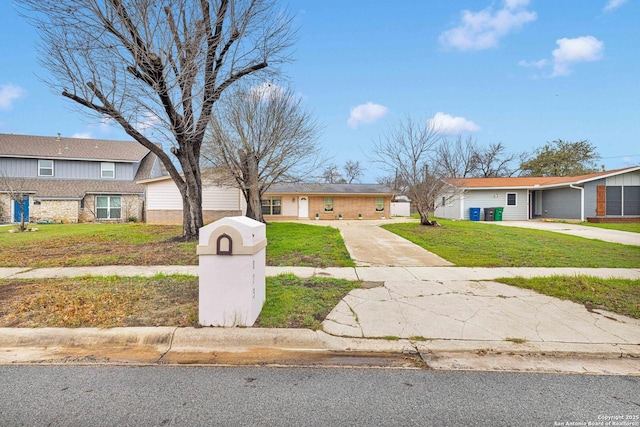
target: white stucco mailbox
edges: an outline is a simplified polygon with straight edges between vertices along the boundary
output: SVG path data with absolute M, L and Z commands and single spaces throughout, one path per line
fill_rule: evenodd
M 252 326 L 261 312 L 266 296 L 265 274 L 267 238 L 265 224 L 243 216 L 223 218 L 200 229 L 197 251 L 199 258 L 199 324 L 206 326 Z

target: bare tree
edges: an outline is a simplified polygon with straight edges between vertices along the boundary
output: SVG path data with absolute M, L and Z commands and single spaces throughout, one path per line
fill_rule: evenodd
M 206 140 L 207 152 L 205 156 L 214 167 L 221 169 L 221 176 L 232 176 L 243 192 L 247 205 L 247 216 L 259 221 L 264 222 L 261 206 L 261 198 L 271 185 L 278 183 L 298 182 L 315 171 L 321 159 L 321 153 L 317 141 L 319 129 L 314 118 L 302 107 L 300 99 L 290 90 L 284 90 L 278 86 L 263 86 L 246 89 L 242 87 L 227 94 L 215 110 L 212 117 L 210 138 Z
M 475 168 L 474 176 L 486 178 L 503 177 L 508 177 L 512 176 L 517 172 L 518 168 L 512 166 L 513 162 L 518 158 L 518 155 L 513 153 L 507 153 L 504 145 L 500 142 L 491 144 L 485 148 L 477 149 L 473 157 L 474 168 Z
M 324 169 L 322 173 L 322 178 L 325 183 L 333 184 L 340 183 L 344 183 L 347 181 L 343 177 L 341 173 L 339 168 L 335 164 L 331 164 Z
M 435 149 L 433 162 L 438 173 L 444 177 L 451 178 L 464 178 L 473 176 L 477 168 L 476 162 L 479 149 L 477 143 L 470 137 L 463 141 L 460 135 L 454 143 L 444 138 Z
M 371 160 L 382 165 L 387 172 L 396 176 L 398 181 L 403 183 L 405 187 L 405 193 L 414 203 L 421 218 L 421 225 L 438 225 L 437 222 L 429 219 L 429 214 L 434 212 L 441 202 L 438 198 L 451 188 L 441 180 L 436 169 L 429 166 L 438 143 L 442 138 L 434 125 L 426 121 L 421 124 L 416 122 L 409 117 L 388 128 L 374 144 Z
M 4 190 L 3 191 L 7 193 L 11 202 L 15 202 L 14 206 L 18 209 L 17 216 L 20 219 L 18 223 L 17 228 L 20 232 L 24 231 L 28 228 L 25 224 L 25 203 L 28 203 L 30 193 L 26 189 L 26 181 L 23 179 L 10 179 L 0 170 L 0 182 Z
M 247 76 L 266 78 L 278 72 L 277 65 L 288 60 L 287 52 L 294 38 L 290 19 L 275 0 L 16 0 L 41 34 L 40 61 L 51 74 L 49 82 L 53 89 L 77 103 L 80 109 L 101 119 L 109 118 L 122 127 L 127 134 L 158 156 L 180 191 L 183 202 L 183 238 L 194 239 L 203 223 L 200 158 L 203 139 L 211 118 L 212 108 L 226 89 Z M 158 136 L 154 142 L 149 135 L 149 131 Z
M 358 182 L 364 173 L 364 169 L 361 166 L 359 161 L 354 161 L 348 160 L 343 167 L 346 182 L 350 184 L 354 182 Z

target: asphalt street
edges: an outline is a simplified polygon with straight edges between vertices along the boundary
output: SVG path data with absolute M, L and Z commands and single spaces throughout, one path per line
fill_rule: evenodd
M 109 366 L 0 366 L 0 426 L 318 426 L 528 426 L 609 425 L 640 426 L 640 377 L 474 372 L 456 372 L 386 369 L 329 369 L 243 367 Z

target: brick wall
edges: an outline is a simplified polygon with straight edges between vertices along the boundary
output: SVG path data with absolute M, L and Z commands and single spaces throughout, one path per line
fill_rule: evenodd
M 182 210 L 147 210 L 146 215 L 146 220 L 147 224 L 160 225 L 182 225 L 183 217 Z M 239 216 L 243 214 L 240 210 L 203 210 L 203 218 L 205 225 L 228 216 Z
M 361 214 L 363 219 L 380 219 L 381 217 L 390 218 L 390 210 L 391 196 L 384 197 L 384 211 L 376 211 L 376 196 L 333 196 L 333 212 L 324 212 L 324 197 L 309 196 L 309 214 L 310 218 L 314 218 L 317 213 L 321 220 L 334 219 L 338 219 L 340 214 L 345 219 L 357 219 Z
M 96 218 L 95 201 L 95 195 L 86 195 L 84 199 L 84 208 L 79 208 L 78 222 L 125 222 L 129 220 L 129 218 L 134 218 L 138 221 L 143 221 L 143 213 L 144 199 L 136 195 L 121 195 L 121 218 L 116 220 L 105 220 Z
M 12 202 L 10 196 L 7 194 L 0 194 L 0 223 L 7 223 L 11 222 L 11 204 Z
M 75 200 L 37 200 L 32 203 L 30 213 L 30 221 L 32 222 L 49 221 L 67 223 L 74 223 L 78 222 L 79 214 L 79 201 Z

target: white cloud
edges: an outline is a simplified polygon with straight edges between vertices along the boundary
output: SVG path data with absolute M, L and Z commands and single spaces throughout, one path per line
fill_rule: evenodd
M 91 139 L 93 138 L 90 132 L 77 132 L 72 135 L 71 138 L 86 139 Z
M 13 102 L 23 96 L 25 93 L 24 89 L 16 85 L 10 84 L 4 84 L 0 86 L 0 110 L 6 111 L 11 109 L 13 105 Z
M 480 130 L 480 127 L 473 122 L 462 117 L 455 117 L 438 111 L 432 118 L 427 121 L 428 125 L 434 128 L 438 132 L 444 135 L 457 135 L 466 132 L 474 132 Z
M 552 52 L 553 60 L 553 72 L 551 77 L 571 75 L 571 66 L 576 63 L 583 62 L 590 62 L 602 59 L 604 48 L 604 43 L 592 36 L 585 36 L 571 39 L 567 38 L 563 38 L 556 41 L 558 48 Z
M 256 86 L 251 87 L 250 92 L 251 96 L 255 96 L 260 97 L 263 102 L 273 97 L 281 97 L 287 92 L 283 87 L 273 83 L 266 82 Z
M 548 65 L 549 61 L 545 59 L 541 59 L 543 60 L 535 61 L 528 61 L 522 60 L 518 62 L 518 65 L 525 67 L 530 67 L 539 69 L 544 67 Z
M 144 133 L 148 129 L 154 128 L 154 127 L 158 126 L 161 122 L 160 118 L 152 112 L 148 111 L 144 112 L 134 125 L 134 128 L 139 132 Z
M 440 34 L 439 41 L 443 46 L 455 48 L 462 50 L 481 50 L 496 47 L 500 39 L 509 33 L 519 29 L 527 23 L 537 19 L 537 13 L 525 9 L 529 4 L 529 0 L 504 0 L 502 9 L 494 10 L 492 6 L 477 12 L 466 10 L 461 11 L 461 23 L 457 26 Z
M 388 107 L 370 102 L 359 105 L 351 109 L 349 118 L 347 122 L 348 126 L 355 129 L 361 124 L 370 124 L 385 116 L 388 112 Z
M 625 4 L 628 0 L 608 0 L 608 1 L 603 10 L 607 12 L 612 11 L 620 7 Z

